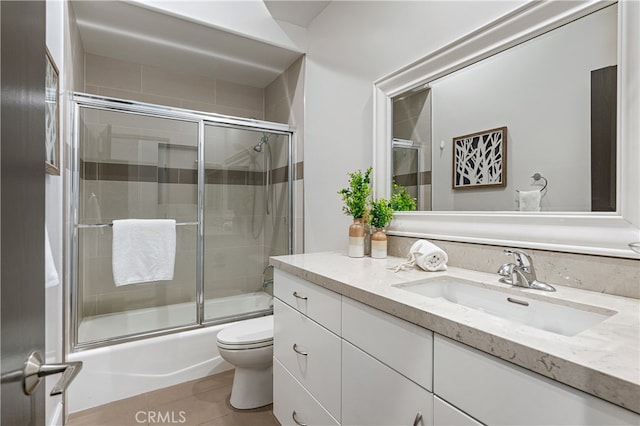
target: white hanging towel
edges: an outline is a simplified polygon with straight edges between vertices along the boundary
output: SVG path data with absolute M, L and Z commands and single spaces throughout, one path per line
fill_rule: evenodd
M 113 220 L 113 234 L 112 263 L 114 282 L 116 286 L 163 280 L 172 280 L 174 275 L 176 244 L 176 221 L 164 219 L 126 219 L 126 220 Z
M 518 191 L 519 201 L 519 211 L 540 211 L 541 191 L 539 190 L 534 190 L 530 191 Z
M 55 263 L 53 256 L 47 229 L 45 225 L 45 288 L 48 288 L 56 286 L 59 284 L 59 276 L 56 268 Z

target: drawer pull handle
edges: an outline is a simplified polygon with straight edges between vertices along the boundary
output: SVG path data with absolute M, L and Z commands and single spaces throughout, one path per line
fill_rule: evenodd
M 297 414 L 294 409 L 294 411 L 292 413 L 292 418 L 295 423 L 300 426 L 307 426 L 307 424 L 305 423 L 299 422 L 296 417 L 297 415 Z
M 293 346 L 293 350 L 297 353 L 301 355 L 306 356 L 308 355 L 308 352 L 302 351 L 297 348 L 297 344 L 294 343 Z
M 414 420 L 413 425 L 413 426 L 417 426 L 421 424 L 422 422 L 423 417 L 421 413 L 422 412 L 418 412 Z
M 308 300 L 308 297 L 298 295 L 296 291 L 294 291 L 293 294 L 293 296 L 299 299 L 306 300 Z

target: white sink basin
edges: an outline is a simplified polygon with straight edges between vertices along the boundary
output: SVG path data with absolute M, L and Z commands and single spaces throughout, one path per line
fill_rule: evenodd
M 591 310 L 581 309 L 550 302 L 546 302 L 485 287 L 480 283 L 450 276 L 441 276 L 423 280 L 394 285 L 394 287 L 431 298 L 441 299 L 495 316 L 565 336 L 573 336 L 603 321 L 616 312 L 594 307 L 584 307 Z

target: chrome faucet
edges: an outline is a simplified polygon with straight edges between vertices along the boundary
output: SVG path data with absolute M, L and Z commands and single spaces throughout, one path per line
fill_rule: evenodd
M 268 286 L 273 286 L 274 281 L 273 278 L 267 278 L 267 272 L 270 267 L 273 271 L 273 265 L 267 264 L 267 265 L 264 269 L 262 275 L 263 275 L 262 290 L 266 292 Z
M 505 263 L 499 268 L 498 273 L 501 277 L 499 281 L 506 284 L 551 292 L 556 291 L 554 287 L 544 282 L 538 281 L 531 257 L 523 251 L 515 249 L 505 249 L 504 253 L 508 255 L 513 255 L 515 263 Z
M 268 286 L 273 286 L 274 281 L 271 277 L 271 279 L 265 279 L 263 282 L 262 287 L 263 291 L 267 291 L 266 290 Z

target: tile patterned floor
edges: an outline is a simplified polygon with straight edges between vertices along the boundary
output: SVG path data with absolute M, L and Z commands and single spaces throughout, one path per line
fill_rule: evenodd
M 233 370 L 229 371 L 129 398 L 80 412 L 70 414 L 67 426 L 140 426 L 171 425 L 198 426 L 210 425 L 223 426 L 280 426 L 272 411 L 272 405 L 251 410 L 236 410 L 228 403 L 233 377 Z

